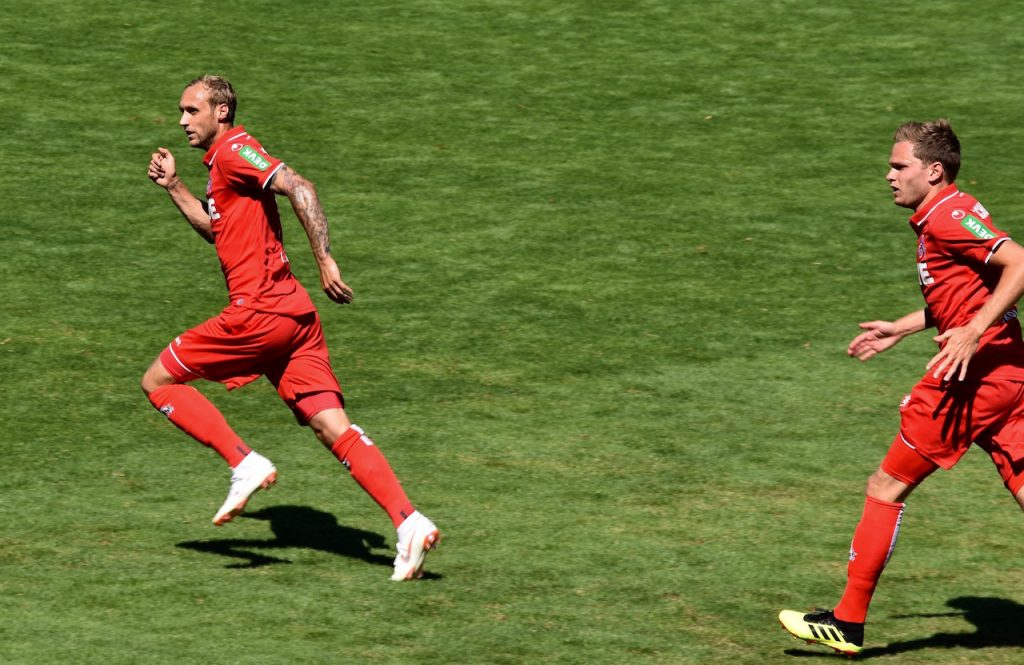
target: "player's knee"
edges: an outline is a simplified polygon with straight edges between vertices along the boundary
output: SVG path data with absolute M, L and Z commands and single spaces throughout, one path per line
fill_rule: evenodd
M 309 427 L 320 442 L 329 447 L 345 431 L 337 423 L 315 418 L 309 422 Z
M 160 387 L 174 382 L 174 380 L 159 361 L 158 358 L 146 371 L 143 375 L 140 381 L 140 388 L 147 396 Z
M 311 430 L 319 441 L 326 446 L 330 446 L 332 442 L 329 437 L 330 435 L 329 429 L 321 424 L 312 421 L 308 424 Z
M 868 477 L 865 490 L 866 496 L 888 502 L 897 502 L 905 500 L 914 488 L 893 477 L 880 468 Z
M 315 435 L 324 445 L 330 446 L 352 425 L 342 408 L 331 408 L 320 411 L 309 418 L 308 425 Z
M 1017 491 L 1014 497 L 1016 500 L 1022 511 L 1024 511 L 1024 487 Z
M 865 494 L 870 497 L 882 499 L 889 493 L 891 477 L 884 473 L 881 469 L 878 469 L 867 478 Z

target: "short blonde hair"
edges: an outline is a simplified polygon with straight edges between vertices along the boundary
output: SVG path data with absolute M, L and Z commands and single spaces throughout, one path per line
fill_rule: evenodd
M 928 122 L 908 122 L 897 129 L 893 137 L 894 142 L 910 142 L 913 146 L 913 155 L 926 164 L 937 162 L 942 164 L 947 182 L 953 182 L 958 174 L 961 162 L 961 148 L 960 143 L 948 120 L 941 119 Z
M 214 107 L 224 104 L 228 105 L 228 115 L 226 119 L 228 123 L 233 123 L 237 104 L 237 98 L 234 90 L 230 82 L 225 78 L 220 76 L 208 74 L 192 80 L 185 87 L 185 89 L 197 84 L 202 84 L 209 94 L 208 99 L 209 103 Z

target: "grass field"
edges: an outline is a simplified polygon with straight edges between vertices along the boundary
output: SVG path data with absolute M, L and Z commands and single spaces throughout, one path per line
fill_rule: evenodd
M 892 205 L 883 177 L 893 129 L 905 120 L 950 117 L 965 146 L 960 185 L 980 197 L 1001 227 L 1024 236 L 1021 7 L 1001 2 L 679 1 L 428 0 L 390 3 L 248 2 L 240 9 L 204 2 L 8 0 L 0 26 L 0 200 L 4 201 L 0 313 L 0 599 L 0 663 L 176 663 L 756 664 L 812 662 L 832 655 L 791 640 L 775 624 L 777 610 L 835 603 L 864 484 L 895 432 L 898 403 L 931 354 L 925 335 L 866 365 L 843 353 L 860 320 L 895 317 L 920 306 L 906 212 Z M 216 258 L 145 176 L 149 154 L 159 144 L 171 148 L 192 191 L 201 192 L 206 173 L 177 126 L 177 100 L 184 82 L 207 71 L 229 76 L 240 94 L 239 119 L 274 153 L 317 184 L 332 226 L 334 250 L 358 302 L 342 309 L 315 292 L 352 416 L 384 449 L 412 498 L 446 533 L 420 584 L 388 581 L 394 534 L 387 519 L 261 381 L 235 393 L 200 385 L 245 439 L 276 461 L 282 481 L 253 502 L 249 516 L 218 530 L 208 523 L 227 489 L 228 473 L 215 454 L 186 438 L 148 405 L 137 386 L 144 368 L 173 336 L 219 311 L 226 299 Z M 1022 518 L 984 455 L 973 451 L 954 472 L 938 474 L 915 494 L 870 616 L 866 655 L 887 663 L 1020 663 L 1024 655 L 1024 556 Z M 296 274 L 311 288 L 317 279 L 300 227 L 289 215 L 285 232 Z

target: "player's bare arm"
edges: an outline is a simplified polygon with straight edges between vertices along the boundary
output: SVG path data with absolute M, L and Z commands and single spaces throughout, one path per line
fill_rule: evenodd
M 207 212 L 205 204 L 194 196 L 177 176 L 175 159 L 172 153 L 165 148 L 161 147 L 156 152 L 152 154 L 148 174 L 152 181 L 166 190 L 170 196 L 172 201 L 196 232 L 210 243 L 214 242 L 210 218 Z
M 319 267 L 321 283 L 324 292 L 335 302 L 342 304 L 352 302 L 354 295 L 352 289 L 342 280 L 340 270 L 332 256 L 327 221 L 320 201 L 313 184 L 286 165 L 282 165 L 273 177 L 269 189 L 275 193 L 286 196 L 289 200 L 296 215 L 307 234 L 314 257 Z
M 977 350 L 981 336 L 990 326 L 1009 311 L 1024 295 L 1024 248 L 1010 239 L 999 245 L 988 264 L 1002 269 L 997 286 L 970 323 L 964 326 L 950 329 L 934 339 L 944 346 L 926 366 L 928 370 L 934 369 L 933 377 L 938 378 L 945 371 L 944 380 L 949 381 L 955 376 L 961 381 L 965 378 L 970 360 Z
M 908 335 L 924 330 L 927 325 L 926 310 L 922 309 L 906 315 L 895 321 L 886 321 L 878 320 L 860 323 L 859 327 L 864 331 L 852 340 L 847 351 L 849 356 L 865 361 L 878 354 L 891 348 Z

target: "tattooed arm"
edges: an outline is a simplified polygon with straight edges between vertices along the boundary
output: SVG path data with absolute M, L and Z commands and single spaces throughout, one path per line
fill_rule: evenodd
M 295 213 L 307 234 L 314 257 L 319 267 L 321 284 L 324 291 L 333 301 L 342 304 L 350 303 L 354 298 L 353 290 L 342 280 L 339 268 L 332 256 L 327 221 L 321 204 L 313 184 L 286 165 L 282 165 L 272 179 L 269 188 L 273 193 L 287 196 Z

